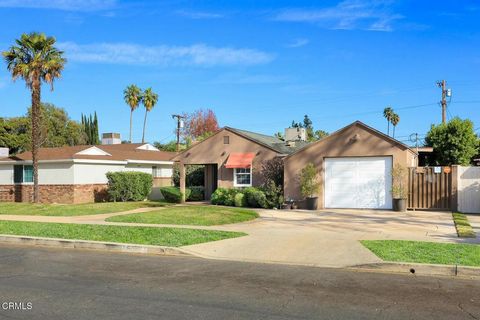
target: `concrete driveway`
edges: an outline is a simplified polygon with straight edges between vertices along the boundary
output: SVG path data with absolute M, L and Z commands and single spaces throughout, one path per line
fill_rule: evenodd
M 358 240 L 369 239 L 390 239 L 453 242 L 459 242 L 451 216 L 450 212 L 427 212 L 423 211 L 400 213 L 395 213 L 390 211 L 364 210 L 334 210 L 311 212 L 298 210 L 290 211 L 260 210 L 260 219 L 251 222 L 217 227 L 215 229 L 247 232 L 250 236 L 189 246 L 183 248 L 194 254 L 205 257 L 219 259 L 261 262 L 268 262 L 333 267 L 344 267 L 362 264 L 381 262 L 379 258 L 361 245 Z

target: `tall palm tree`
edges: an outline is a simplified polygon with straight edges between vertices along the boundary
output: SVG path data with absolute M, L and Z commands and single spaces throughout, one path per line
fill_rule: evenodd
M 394 112 L 392 108 L 390 107 L 386 107 L 383 112 L 383 115 L 386 119 L 388 124 L 387 125 L 387 133 L 389 136 L 389 129 L 391 121 L 392 116 Z
M 124 91 L 124 99 L 125 101 L 130 107 L 131 112 L 130 117 L 130 128 L 129 141 L 131 144 L 132 140 L 132 130 L 133 112 L 139 105 L 142 99 L 142 93 L 141 89 L 137 86 L 133 84 L 127 87 Z
M 400 118 L 398 114 L 397 113 L 393 113 L 391 118 L 391 122 L 393 126 L 393 138 L 395 138 L 395 131 L 396 127 L 398 124 L 400 120 Z
M 20 38 L 15 40 L 15 45 L 11 46 L 9 50 L 1 53 L 7 64 L 7 68 L 11 73 L 13 81 L 21 77 L 25 82 L 27 87 L 31 92 L 31 104 L 32 144 L 31 148 L 32 152 L 34 188 L 33 199 L 35 203 L 39 203 L 38 172 L 38 150 L 41 145 L 40 133 L 41 125 L 41 88 L 42 82 L 50 84 L 52 92 L 54 88 L 53 85 L 55 79 L 59 78 L 66 62 L 63 52 L 54 47 L 56 40 L 54 37 L 49 37 L 42 33 L 33 32 L 28 34 L 22 34 Z
M 143 93 L 142 100 L 142 102 L 145 108 L 145 113 L 143 129 L 142 138 L 142 143 L 144 143 L 145 132 L 146 130 L 147 113 L 151 111 L 158 101 L 158 94 L 154 93 L 151 88 L 147 88 Z

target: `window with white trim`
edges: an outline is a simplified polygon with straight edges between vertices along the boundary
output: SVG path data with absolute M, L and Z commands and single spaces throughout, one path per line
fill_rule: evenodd
M 234 186 L 237 187 L 247 187 L 252 186 L 252 177 L 251 168 L 235 168 L 234 171 Z

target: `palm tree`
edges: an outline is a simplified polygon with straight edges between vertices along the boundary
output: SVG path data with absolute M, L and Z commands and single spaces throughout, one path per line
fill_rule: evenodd
M 156 104 L 158 100 L 158 94 L 154 93 L 151 88 L 149 88 L 144 91 L 142 99 L 142 102 L 145 108 L 145 113 L 143 129 L 142 138 L 142 143 L 144 143 L 145 131 L 146 129 L 147 113 L 153 109 L 153 108 Z
M 142 92 L 140 88 L 133 84 L 129 86 L 124 90 L 124 99 L 126 103 L 130 106 L 131 113 L 130 116 L 130 127 L 129 142 L 132 143 L 132 130 L 133 112 L 139 105 L 142 99 Z
M 54 47 L 56 40 L 54 37 L 48 37 L 43 33 L 33 32 L 29 34 L 22 34 L 20 38 L 15 40 L 16 44 L 11 46 L 9 50 L 2 53 L 7 64 L 7 68 L 11 73 L 13 81 L 21 77 L 25 82 L 27 87 L 31 92 L 31 104 L 32 144 L 31 148 L 32 152 L 34 191 L 33 196 L 33 200 L 36 204 L 40 201 L 39 197 L 38 178 L 38 150 L 41 145 L 41 88 L 42 82 L 50 84 L 52 92 L 54 88 L 53 85 L 55 79 L 59 78 L 66 62 L 63 52 Z
M 386 107 L 383 112 L 383 116 L 387 119 L 388 126 L 387 124 L 387 133 L 389 136 L 389 129 L 392 116 L 394 112 L 392 108 L 390 107 Z
M 393 126 L 393 138 L 395 138 L 395 129 L 398 124 L 400 120 L 400 118 L 398 114 L 394 113 L 393 113 L 391 117 L 391 121 Z

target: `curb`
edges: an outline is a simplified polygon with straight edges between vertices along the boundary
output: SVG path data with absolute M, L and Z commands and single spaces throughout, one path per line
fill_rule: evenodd
M 7 235 L 0 235 L 0 243 L 4 243 L 20 245 L 26 245 L 52 247 L 60 248 L 81 249 L 97 250 L 114 252 L 131 253 L 143 254 L 166 255 L 171 256 L 175 255 L 188 256 L 192 256 L 191 254 L 178 248 L 173 247 L 161 246 L 147 245 L 131 244 L 95 241 L 77 240 L 50 238 Z
M 404 263 L 384 262 L 386 263 L 378 263 L 358 265 L 347 268 L 352 270 L 361 271 L 396 273 L 406 273 L 424 276 L 452 276 L 456 277 L 480 279 L 480 268 L 475 267 L 448 265 L 428 264 Z

